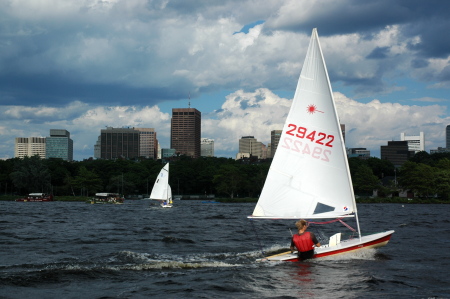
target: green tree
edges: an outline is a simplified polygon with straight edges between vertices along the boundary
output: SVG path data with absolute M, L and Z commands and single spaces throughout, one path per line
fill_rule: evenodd
M 375 175 L 380 179 L 381 179 L 386 176 L 394 176 L 394 172 L 395 168 L 393 164 L 388 160 L 384 160 L 374 157 L 372 157 L 368 159 L 367 158 L 366 162 L 368 166 L 372 169 L 374 175 Z
M 85 166 L 81 166 L 79 170 L 79 174 L 73 179 L 72 184 L 80 189 L 82 195 L 86 195 L 89 196 L 89 194 L 94 194 L 94 193 L 99 191 L 102 187 L 102 181 L 99 176 L 92 171 L 87 170 Z
M 14 167 L 14 159 L 9 159 L 7 160 L 0 160 L 0 195 L 2 194 L 6 194 L 12 189 L 13 185 L 10 175 L 13 171 Z
M 213 182 L 216 186 L 216 188 L 219 192 L 227 194 L 232 198 L 233 198 L 241 182 L 242 177 L 237 166 L 231 165 L 222 165 L 217 173 L 214 177 Z
M 124 195 L 129 194 L 135 194 L 140 192 L 136 189 L 136 185 L 134 182 L 137 176 L 133 173 L 126 173 L 120 175 L 112 176 L 106 188 L 107 192 L 112 192 L 119 193 Z
M 402 188 L 411 190 L 416 193 L 422 197 L 432 195 L 436 193 L 435 177 L 434 170 L 431 166 L 425 164 L 408 161 L 401 166 L 400 170 L 399 183 Z
M 380 182 L 378 178 L 373 174 L 372 170 L 369 166 L 365 165 L 362 165 L 358 167 L 358 168 L 355 172 L 353 179 L 352 177 L 354 191 L 357 192 L 362 192 L 366 193 L 371 194 L 373 190 L 378 189 L 380 186 Z
M 433 161 L 431 156 L 425 151 L 421 151 L 417 153 L 411 158 L 410 159 L 411 162 L 421 163 L 431 165 L 432 161 Z
M 447 200 L 450 198 L 450 170 L 444 169 L 437 169 L 434 173 L 435 176 L 434 183 L 436 190 L 437 193 L 442 199 Z
M 17 159 L 14 164 L 14 171 L 10 174 L 13 184 L 22 192 L 30 193 L 33 192 L 40 192 L 51 193 L 51 176 L 49 171 L 44 161 L 38 156 L 36 155 L 32 157 L 25 157 L 22 159 Z

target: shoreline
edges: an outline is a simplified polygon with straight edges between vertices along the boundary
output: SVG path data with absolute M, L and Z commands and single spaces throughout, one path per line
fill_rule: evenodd
M 378 198 L 360 197 L 356 199 L 356 203 L 372 203 L 376 204 L 383 203 L 411 204 L 450 204 L 450 200 L 445 200 L 433 198 L 426 199 L 414 198 L 412 199 L 396 197 L 394 198 Z M 199 198 L 197 199 L 188 199 L 186 200 L 201 201 L 206 201 L 222 203 L 256 203 L 259 198 L 213 198 Z M 76 202 L 85 202 L 91 199 L 91 197 L 81 196 L 55 196 L 53 201 Z M 15 196 L 8 195 L 0 195 L 0 201 L 14 201 L 21 197 L 14 195 Z M 130 201 L 141 200 L 143 199 L 129 199 L 125 198 L 125 201 Z

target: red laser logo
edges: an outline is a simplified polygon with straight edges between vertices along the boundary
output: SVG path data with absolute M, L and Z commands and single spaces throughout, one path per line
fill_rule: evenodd
M 312 104 L 308 106 L 307 107 L 307 111 L 309 114 L 313 114 L 317 112 L 324 113 L 323 111 L 317 110 L 317 106 L 313 104 Z

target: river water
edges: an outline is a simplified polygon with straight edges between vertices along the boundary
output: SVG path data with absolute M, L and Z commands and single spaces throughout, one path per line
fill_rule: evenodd
M 121 205 L 94 205 L 78 202 L 50 202 L 44 203 L 0 202 L 0 298 L 243 298 L 450 298 L 450 281 L 448 272 L 450 268 L 450 205 L 358 204 L 361 230 L 365 233 L 392 229 L 396 231 L 386 247 L 322 259 L 316 259 L 300 263 L 255 262 L 264 253 L 271 253 L 289 246 L 290 240 L 289 228 L 294 229 L 294 221 L 248 220 L 246 216 L 252 214 L 254 203 L 204 203 L 200 201 L 176 201 L 173 209 L 163 209 L 144 200 L 128 201 Z M 330 227 L 314 225 L 310 228 L 317 233 L 327 235 Z M 342 224 L 331 232 L 348 230 Z

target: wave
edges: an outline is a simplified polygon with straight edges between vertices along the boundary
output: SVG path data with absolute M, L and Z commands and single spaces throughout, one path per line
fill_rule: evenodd
M 168 243 L 196 243 L 193 240 L 184 238 L 178 238 L 170 236 L 167 236 L 163 238 L 162 241 Z

